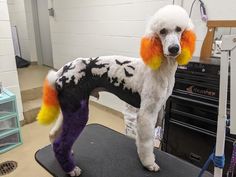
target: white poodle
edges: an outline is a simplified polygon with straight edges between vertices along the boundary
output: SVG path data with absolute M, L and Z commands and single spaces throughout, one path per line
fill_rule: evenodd
M 53 71 L 49 72 L 44 85 L 43 105 L 38 116 L 38 121 L 43 124 L 48 124 L 57 118 L 61 109 L 62 114 L 51 131 L 50 136 L 55 154 L 57 159 L 64 171 L 72 176 L 80 176 L 80 170 L 71 158 L 71 147 L 87 123 L 88 117 L 88 101 L 90 95 L 98 96 L 98 91 L 104 90 L 113 93 L 126 102 L 134 107 L 139 108 L 137 122 L 137 149 L 140 160 L 144 167 L 151 171 L 158 171 L 159 167 L 156 163 L 153 151 L 154 129 L 158 113 L 172 92 L 175 79 L 175 74 L 178 64 L 187 64 L 191 58 L 194 50 L 195 39 L 195 35 L 192 30 L 193 26 L 186 11 L 182 7 L 175 5 L 169 5 L 162 8 L 154 14 L 147 26 L 146 31 L 141 41 L 141 45 L 140 52 L 141 58 L 134 58 L 122 56 L 104 56 L 93 58 L 79 58 L 67 64 L 57 72 Z

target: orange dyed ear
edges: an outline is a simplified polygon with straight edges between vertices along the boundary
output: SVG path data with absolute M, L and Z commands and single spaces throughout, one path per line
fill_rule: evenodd
M 163 60 L 164 56 L 163 57 L 163 52 L 162 45 L 160 39 L 152 37 L 143 37 L 141 41 L 140 54 L 145 64 L 147 64 L 151 69 L 155 70 L 159 68 Z
M 181 42 L 180 42 L 182 50 L 181 48 L 181 54 L 177 57 L 177 61 L 179 65 L 184 65 L 188 64 L 188 63 L 191 59 L 195 49 L 195 45 L 196 37 L 195 33 L 191 30 L 185 30 L 182 34 L 181 38 Z

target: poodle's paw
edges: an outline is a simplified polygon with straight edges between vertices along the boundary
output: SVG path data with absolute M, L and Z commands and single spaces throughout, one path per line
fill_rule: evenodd
M 156 172 L 160 170 L 160 167 L 155 163 L 152 165 L 146 166 L 146 168 L 150 171 Z
M 76 177 L 80 175 L 81 174 L 81 170 L 77 165 L 72 171 L 68 173 L 71 177 Z

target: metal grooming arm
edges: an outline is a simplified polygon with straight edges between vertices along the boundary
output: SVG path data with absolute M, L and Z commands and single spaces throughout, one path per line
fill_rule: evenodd
M 231 46 L 234 48 L 231 51 L 231 71 L 230 69 L 231 80 L 230 82 L 231 86 L 230 90 L 231 90 L 231 108 L 230 117 L 231 115 L 230 133 L 236 135 L 236 81 L 234 80 L 236 76 L 236 35 L 232 36 L 231 37 Z
M 224 35 L 222 38 L 222 47 L 220 75 L 220 87 L 219 104 L 218 119 L 217 130 L 216 147 L 215 156 L 223 156 L 224 154 L 225 138 L 225 134 L 227 115 L 227 96 L 228 86 L 229 64 L 230 62 L 231 80 L 230 78 L 231 90 L 231 96 L 230 111 L 231 109 L 230 116 L 231 117 L 230 124 L 230 130 L 231 134 L 236 134 L 236 82 L 234 82 L 234 79 L 236 79 L 236 35 Z M 214 177 L 222 177 L 223 171 L 224 170 L 216 167 L 215 166 L 214 173 Z

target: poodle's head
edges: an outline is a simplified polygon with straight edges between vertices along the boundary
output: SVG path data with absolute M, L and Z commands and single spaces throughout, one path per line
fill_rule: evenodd
M 193 26 L 192 22 L 187 13 L 182 7 L 175 5 L 169 5 L 162 8 L 154 14 L 154 15 L 150 20 L 147 26 L 145 34 L 142 39 L 141 44 L 140 53 L 143 60 L 148 66 L 155 70 L 159 68 L 161 64 L 166 58 L 177 61 L 181 65 L 186 65 L 191 58 L 195 48 L 195 43 L 196 37 L 193 31 Z

